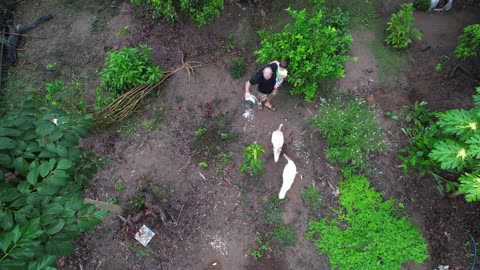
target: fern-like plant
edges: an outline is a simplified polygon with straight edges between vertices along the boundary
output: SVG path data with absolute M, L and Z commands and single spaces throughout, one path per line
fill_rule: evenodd
M 261 144 L 258 144 L 256 141 L 246 147 L 243 153 L 244 159 L 242 164 L 239 170 L 239 172 L 243 172 L 245 171 L 251 176 L 262 173 L 264 172 L 263 163 L 263 162 L 260 158 L 261 156 L 265 154 L 265 150 Z
M 480 24 L 474 24 L 468 26 L 464 28 L 462 35 L 458 39 L 458 45 L 455 50 L 455 56 L 458 58 L 465 58 L 475 56 L 480 56 Z
M 414 19 L 413 14 L 413 3 L 405 3 L 401 5 L 401 10 L 398 12 L 391 15 L 390 22 L 387 23 L 387 29 L 388 35 L 385 41 L 389 45 L 393 47 L 398 49 L 405 48 L 412 42 L 411 35 L 421 41 L 423 34 L 419 29 L 413 27 L 413 23 Z

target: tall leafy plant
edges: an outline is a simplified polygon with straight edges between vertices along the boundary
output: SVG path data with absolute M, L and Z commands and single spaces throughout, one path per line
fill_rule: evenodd
M 151 15 L 155 19 L 161 17 L 163 17 L 172 22 L 178 19 L 178 13 L 182 12 L 186 17 L 199 26 L 204 26 L 210 23 L 215 18 L 219 16 L 220 12 L 223 8 L 224 0 L 207 0 L 203 1 L 193 0 L 131 0 L 132 3 L 136 5 L 142 5 Z
M 28 98 L 20 110 L 9 113 L 0 120 L 0 269 L 52 269 L 57 256 L 66 256 L 72 253 L 74 249 L 72 242 L 82 233 L 93 229 L 95 225 L 100 223 L 107 211 L 96 211 L 93 205 L 85 204 L 82 189 L 88 182 L 102 163 L 95 155 L 87 152 L 79 147 L 79 140 L 87 135 L 88 117 L 76 117 L 55 109 L 42 108 L 40 104 Z
M 266 153 L 262 145 L 257 143 L 258 142 L 253 142 L 252 144 L 248 145 L 245 149 L 243 153 L 244 159 L 242 164 L 239 170 L 239 172 L 243 172 L 245 171 L 251 176 L 262 173 L 264 172 L 263 163 L 263 161 L 259 158 Z
M 287 12 L 293 17 L 294 21 L 286 25 L 281 33 L 273 33 L 265 31 L 259 31 L 259 35 L 261 39 L 261 49 L 255 52 L 259 57 L 258 61 L 265 63 L 272 61 L 272 59 L 283 59 L 289 61 L 289 75 L 286 80 L 293 85 L 292 94 L 300 94 L 304 96 L 306 100 L 310 100 L 315 96 L 318 85 L 317 82 L 320 78 L 338 78 L 344 76 L 344 71 L 343 63 L 348 60 L 347 52 L 350 50 L 350 42 L 352 39 L 347 30 L 349 17 L 347 13 L 337 9 L 331 12 L 325 12 L 321 5 L 317 5 L 312 13 L 309 13 L 305 10 L 298 11 L 288 8 Z
M 480 56 L 480 24 L 474 24 L 468 26 L 464 28 L 462 35 L 458 39 L 458 44 L 455 50 L 455 56 L 458 58 L 465 58 L 475 56 Z
M 119 51 L 109 51 L 107 54 L 104 66 L 101 75 L 102 79 L 101 86 L 111 94 L 111 97 L 116 98 L 132 88 L 144 84 L 152 84 L 160 81 L 163 75 L 163 73 L 161 69 L 153 63 L 152 56 L 153 49 L 145 45 L 140 45 L 139 47 L 129 48 L 125 48 Z
M 480 200 L 480 187 L 478 183 L 480 179 L 480 131 L 478 130 L 480 123 L 480 87 L 476 87 L 477 94 L 473 96 L 474 106 L 471 110 L 457 109 L 448 110 L 442 113 L 428 114 L 430 120 L 426 119 L 418 121 L 424 123 L 428 120 L 428 129 L 422 125 L 420 130 L 417 128 L 415 132 L 418 136 L 411 137 L 411 145 L 404 150 L 407 154 L 402 158 L 406 167 L 410 166 L 422 169 L 422 172 L 428 172 L 435 175 L 443 171 L 460 174 L 457 185 L 450 183 L 447 187 L 447 191 L 451 191 L 458 186 L 458 191 L 465 194 L 467 201 L 476 201 Z
M 389 45 L 393 47 L 398 49 L 405 48 L 412 42 L 411 36 L 415 37 L 416 39 L 420 40 L 423 34 L 419 29 L 413 27 L 413 23 L 414 19 L 413 14 L 413 3 L 402 3 L 400 11 L 391 15 L 391 19 L 387 24 L 387 30 L 388 35 L 385 41 Z

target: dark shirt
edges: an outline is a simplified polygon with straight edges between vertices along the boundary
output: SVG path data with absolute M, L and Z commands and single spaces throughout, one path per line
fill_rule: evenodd
M 258 85 L 258 91 L 264 94 L 269 94 L 273 92 L 276 81 L 276 70 L 278 69 L 278 65 L 275 63 L 266 66 L 271 68 L 273 72 L 272 77 L 268 80 L 266 80 L 263 76 L 263 69 L 262 69 L 255 74 L 249 81 L 251 85 L 259 84 Z

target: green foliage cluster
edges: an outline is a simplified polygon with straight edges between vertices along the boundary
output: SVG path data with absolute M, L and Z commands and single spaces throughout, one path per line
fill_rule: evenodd
M 310 125 L 326 137 L 327 144 L 326 155 L 329 161 L 334 162 L 339 162 L 346 165 L 350 164 L 355 167 L 361 169 L 367 169 L 368 165 L 366 161 L 370 152 L 386 149 L 383 143 L 383 133 L 378 127 L 376 118 L 373 111 L 367 105 L 350 94 L 345 94 L 329 99 L 323 101 L 316 117 L 311 120 Z
M 264 172 L 263 163 L 264 162 L 260 159 L 262 155 L 265 155 L 265 151 L 262 145 L 257 143 L 258 142 L 253 142 L 253 143 L 245 147 L 245 149 L 243 153 L 242 154 L 244 157 L 243 163 L 239 169 L 239 172 L 243 172 L 245 171 L 251 176 L 255 175 L 256 174 L 260 174 Z
M 339 186 L 341 194 L 339 201 L 341 209 L 336 212 L 337 217 L 332 219 L 324 219 L 317 221 L 310 221 L 307 238 L 315 242 L 315 245 L 321 254 L 327 254 L 332 269 L 401 269 L 403 263 L 410 261 L 421 263 L 428 258 L 427 246 L 418 229 L 414 227 L 410 221 L 402 215 L 393 200 L 383 201 L 383 195 L 371 188 L 368 179 L 359 175 L 352 175 L 342 181 Z
M 222 158 L 222 154 L 226 152 L 229 145 L 236 139 L 236 135 L 232 133 L 232 127 L 231 122 L 224 114 L 220 114 L 198 124 L 198 126 L 194 133 L 195 137 L 189 144 L 189 147 L 192 158 L 197 162 L 207 162 L 213 165 L 218 160 Z
M 219 16 L 220 12 L 223 8 L 224 0 L 207 0 L 203 1 L 195 0 L 144 0 L 131 0 L 132 3 L 136 5 L 142 5 L 151 15 L 153 19 L 163 17 L 172 22 L 178 19 L 178 13 L 182 12 L 186 17 L 199 26 L 204 26 L 210 23 L 215 18 Z
M 263 230 L 265 232 L 262 237 L 257 237 L 257 243 L 259 244 L 259 248 L 251 253 L 251 256 L 256 259 L 261 258 L 267 250 L 267 249 L 279 253 L 281 252 L 281 247 L 288 246 L 294 246 L 297 241 L 297 233 L 295 229 L 292 225 L 287 225 L 283 222 L 282 215 L 284 211 L 284 200 L 281 200 L 276 197 L 270 197 L 260 217 L 260 224 L 264 225 Z
M 477 94 L 473 96 L 474 106 L 471 110 L 458 109 L 454 109 L 439 113 L 431 111 L 425 108 L 426 103 L 417 104 L 412 107 L 410 112 L 406 113 L 406 120 L 398 120 L 408 124 L 413 123 L 409 129 L 402 129 L 410 139 L 410 145 L 402 151 L 407 154 L 401 157 L 405 168 L 412 167 L 418 168 L 421 173 L 431 173 L 436 174 L 444 171 L 462 174 L 458 180 L 459 182 L 458 191 L 466 194 L 466 198 L 468 202 L 480 200 L 480 188 L 478 184 L 480 180 L 480 133 L 478 130 L 480 123 L 480 87 L 476 87 Z M 447 191 L 454 191 L 455 186 L 450 183 L 447 187 Z
M 347 52 L 349 51 L 352 38 L 348 32 L 347 27 L 349 19 L 349 14 L 338 8 L 333 10 L 327 10 L 320 4 L 315 7 L 311 14 L 305 10 L 297 11 L 288 8 L 287 12 L 293 17 L 294 21 L 286 25 L 282 32 L 276 33 L 267 32 L 263 30 L 258 32 L 261 39 L 261 49 L 255 52 L 259 55 L 259 61 L 266 64 L 274 59 L 288 60 L 289 64 L 289 75 L 286 80 L 293 85 L 292 94 L 303 94 L 306 100 L 310 100 L 315 96 L 318 86 L 318 80 L 321 78 L 339 78 L 344 76 L 344 72 L 343 62 L 348 60 Z
M 28 97 L 20 109 L 6 114 L 0 121 L 0 269 L 52 269 L 57 256 L 67 256 L 75 250 L 72 242 L 83 232 L 92 230 L 96 224 L 100 224 L 107 211 L 96 211 L 93 205 L 85 204 L 82 189 L 94 175 L 103 162 L 94 155 L 85 151 L 79 147 L 80 139 L 86 137 L 89 124 L 86 116 L 82 117 L 71 116 L 55 108 L 43 108 L 39 103 Z
M 413 27 L 413 23 L 414 19 L 413 14 L 413 3 L 403 3 L 399 12 L 392 14 L 386 30 L 388 35 L 385 41 L 389 45 L 397 49 L 406 48 L 412 41 L 411 37 L 412 35 L 419 40 L 420 40 L 423 34 L 419 29 Z
M 243 59 L 241 58 L 233 58 L 232 60 L 232 64 L 230 68 L 230 73 L 232 77 L 232 78 L 237 79 L 241 78 L 246 72 L 246 65 Z
M 464 28 L 462 35 L 458 39 L 458 44 L 455 50 L 455 56 L 458 58 L 465 58 L 475 56 L 480 56 L 480 24 L 474 24 L 468 26 Z
M 316 188 L 312 185 L 305 188 L 303 192 L 301 193 L 301 197 L 307 208 L 314 212 L 316 212 L 320 210 L 322 205 L 322 202 L 321 193 L 315 189 Z
M 163 75 L 163 73 L 161 69 L 152 62 L 152 49 L 145 45 L 140 45 L 139 47 L 129 48 L 125 48 L 119 51 L 109 51 L 106 57 L 104 66 L 101 75 L 102 79 L 101 84 L 102 88 L 109 92 L 111 98 L 115 99 L 134 87 L 145 84 L 153 84 L 159 82 Z M 97 92 L 97 99 L 99 95 Z
M 82 96 L 82 94 L 80 82 L 74 80 L 66 86 L 61 80 L 56 80 L 52 82 L 46 83 L 45 88 L 45 100 L 50 106 L 59 108 L 65 111 L 70 113 L 83 114 L 86 109 L 86 105 Z
M 428 11 L 430 8 L 431 0 L 416 0 L 414 3 L 414 7 L 418 10 L 423 11 Z

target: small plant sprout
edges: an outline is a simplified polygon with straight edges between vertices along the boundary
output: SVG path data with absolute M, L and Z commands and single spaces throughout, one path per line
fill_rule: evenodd
M 360 57 L 357 56 L 353 57 L 353 62 L 358 62 L 359 58 Z
M 122 36 L 128 32 L 129 30 L 129 26 L 125 26 L 123 27 L 117 32 L 117 36 Z
M 57 68 L 57 64 L 55 63 L 50 63 L 46 65 L 46 69 L 50 71 L 55 71 Z
M 256 141 L 246 147 L 243 153 L 244 158 L 243 163 L 238 172 L 242 172 L 246 171 L 251 177 L 255 174 L 259 174 L 264 172 L 263 165 L 263 161 L 260 159 L 261 155 L 265 155 L 265 151 L 262 145 L 257 143 Z
M 221 133 L 220 135 L 223 141 L 224 140 L 225 140 L 229 138 L 229 135 L 226 133 Z
M 203 161 L 204 162 L 200 162 L 199 165 L 201 168 L 208 168 L 209 164 L 208 163 Z
M 199 137 L 205 134 L 207 130 L 206 128 L 198 128 L 195 132 L 195 136 Z

